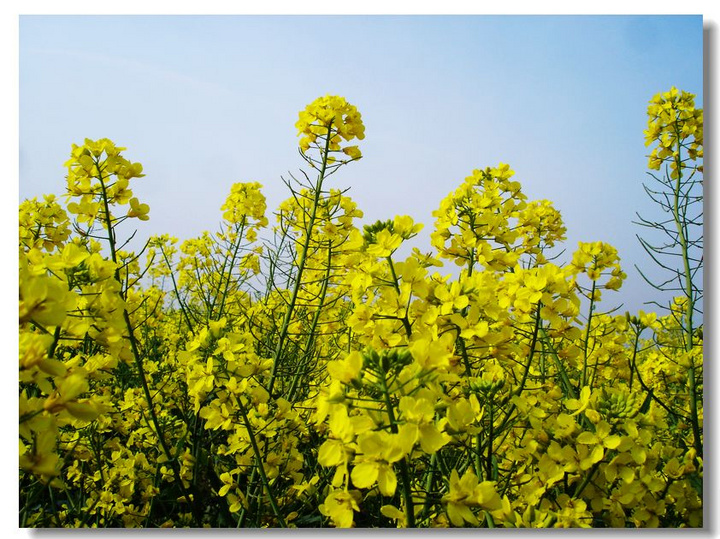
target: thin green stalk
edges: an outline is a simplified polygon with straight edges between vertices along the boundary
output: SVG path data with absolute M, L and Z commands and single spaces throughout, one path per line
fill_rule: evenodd
M 416 527 L 415 521 L 414 508 L 411 490 L 411 482 L 407 464 L 407 460 L 404 456 L 398 463 L 400 468 L 402 493 L 405 505 L 405 512 L 407 527 L 412 528 Z M 390 423 L 391 433 L 398 434 L 398 428 L 386 381 L 386 374 L 381 365 L 381 375 L 380 377 L 381 387 Z
M 246 496 L 246 500 L 248 501 L 248 505 L 250 504 L 250 500 L 253 495 L 252 492 L 255 486 L 257 477 L 257 467 L 254 467 L 248 481 L 248 486 Z M 244 525 L 247 512 L 247 508 L 243 505 L 239 515 L 237 527 L 241 529 Z
M 305 231 L 305 238 L 299 255 L 297 272 L 289 303 L 284 317 L 278 341 L 273 356 L 273 365 L 267 390 L 272 396 L 274 385 L 281 360 L 282 353 L 302 281 L 303 274 L 306 262 L 307 254 L 313 230 L 317 216 L 317 210 L 321 195 L 322 184 L 324 180 L 328 162 L 332 123 L 328 124 L 328 132 L 326 138 L 321 168 L 315 189 L 314 198 L 309 219 Z
M 422 517 L 418 520 L 423 521 L 430 518 L 431 501 L 430 494 L 433 490 L 434 476 L 437 465 L 437 452 L 432 454 L 429 465 L 429 469 L 427 473 L 424 490 L 425 492 L 425 499 L 422 511 Z
M 46 410 L 42 409 L 40 409 L 33 412 L 28 413 L 19 417 L 19 424 L 21 424 L 31 419 L 44 412 Z
M 188 325 L 190 331 L 194 336 L 194 329 L 179 293 L 177 283 L 171 266 L 168 258 L 161 244 L 160 249 L 162 254 L 168 268 L 172 282 L 174 291 L 176 295 L 177 299 L 184 317 Z
M 492 474 L 492 465 L 494 433 L 494 409 L 492 401 L 492 395 L 488 398 L 489 410 L 489 420 L 488 439 L 487 446 L 486 469 L 486 480 L 491 480 Z
M 692 347 L 694 300 L 692 277 L 688 252 L 688 247 L 685 222 L 681 217 L 679 207 L 682 181 L 681 138 L 680 129 L 676 121 L 675 126 L 677 145 L 675 160 L 677 175 L 674 189 L 673 208 L 673 216 L 678 234 L 682 257 L 685 283 L 685 289 L 684 291 L 688 301 L 686 306 L 685 327 L 685 347 L 688 352 Z
M 686 234 L 685 220 L 681 218 L 679 209 L 682 175 L 681 146 L 681 137 L 680 128 L 676 120 L 675 125 L 677 148 L 675 159 L 677 175 L 674 191 L 673 210 L 673 217 L 675 222 L 682 255 L 685 283 L 685 294 L 687 298 L 685 317 L 684 339 L 685 350 L 690 356 L 690 365 L 688 373 L 688 382 L 690 393 L 690 401 L 691 423 L 693 434 L 693 444 L 698 456 L 703 457 L 703 447 L 699 425 L 699 416 L 697 406 L 697 384 L 694 359 L 691 354 L 694 345 L 693 336 L 694 295 L 691 268 L 690 269 L 689 251 Z
M 540 328 L 541 334 L 553 360 L 560 376 L 565 397 L 574 398 L 578 398 L 574 388 L 571 383 L 562 363 L 562 362 L 555 349 L 545 328 Z
M 61 330 L 61 326 L 56 326 L 53 336 L 53 341 L 50 346 L 48 350 L 48 358 L 53 359 L 60 337 Z
M 198 292 L 204 305 L 207 312 L 211 312 L 212 306 L 210 299 L 210 292 L 204 290 L 203 279 L 198 266 L 194 264 L 195 275 L 199 290 Z
M 587 373 L 587 366 L 589 341 L 592 322 L 595 301 L 596 281 L 592 280 L 592 287 L 590 295 L 590 302 L 583 348 L 583 368 L 580 387 L 584 387 L 586 383 Z
M 240 246 L 246 222 L 246 218 L 244 216 L 238 229 L 236 232 L 237 236 L 229 266 L 227 279 L 216 318 L 221 319 L 225 304 L 226 301 L 230 283 L 232 279 L 232 272 Z M 218 288 L 219 289 L 224 276 L 224 267 L 223 272 L 220 277 Z
M 664 409 L 671 415 L 677 417 L 685 417 L 673 410 L 667 405 L 661 401 L 658 397 L 654 395 L 654 391 L 646 385 L 640 374 L 639 368 L 635 364 L 635 371 L 637 374 L 637 378 L 640 384 L 644 391 Z
M 331 274 L 332 249 L 331 242 L 328 246 L 328 255 L 326 272 L 322 283 L 319 298 L 320 302 L 314 314 L 313 318 L 306 342 L 305 347 L 305 354 L 307 359 L 294 375 L 288 394 L 290 403 L 294 400 L 296 388 L 300 378 L 306 374 L 306 368 L 312 358 L 312 349 L 316 336 L 316 329 L 319 322 L 320 315 L 323 309 Z
M 388 262 L 392 277 L 393 281 L 393 286 L 397 294 L 399 300 L 401 293 L 399 285 L 399 281 L 397 277 L 391 255 L 386 257 Z M 404 328 L 408 337 L 411 335 L 412 331 L 407 315 L 407 310 L 403 318 L 401 318 Z
M 641 329 L 636 329 L 634 342 L 633 347 L 633 352 L 632 357 L 630 361 L 630 369 L 629 390 L 632 391 L 632 389 L 634 378 L 634 374 L 638 349 L 639 340 L 641 331 Z
M 143 365 L 143 361 L 134 336 L 134 330 L 127 309 L 123 308 L 123 316 L 135 364 L 154 428 L 163 451 L 170 464 L 187 503 L 191 506 L 194 517 L 199 525 L 201 521 L 201 516 L 194 500 L 190 496 L 182 481 L 180 470 L 177 460 L 171 454 L 155 412 L 152 397 L 147 382 Z M 105 223 L 108 233 L 108 238 L 112 261 L 117 265 L 117 257 L 114 233 L 106 188 L 99 162 L 95 161 L 98 169 L 98 179 L 100 183 L 102 200 L 105 212 Z M 121 285 L 122 283 L 118 267 L 115 272 L 115 278 Z
M 532 336 L 527 364 L 526 364 L 519 388 L 514 392 L 516 396 L 519 396 L 523 391 L 535 353 L 539 332 L 541 325 L 541 314 L 542 302 L 538 302 L 536 306 L 536 310 L 535 323 Z M 505 417 L 509 417 L 509 412 Z
M 603 460 L 600 460 L 593 465 L 583 478 L 581 482 L 576 488 L 575 492 L 573 494 L 573 499 L 579 498 L 585 488 L 591 481 L 593 477 Z
M 271 507 L 281 528 L 288 528 L 278 506 L 277 502 L 271 488 L 266 474 L 264 470 L 262 457 L 256 441 L 255 435 L 244 407 L 240 399 L 237 400 L 238 407 L 243 419 L 251 444 L 254 453 L 257 469 L 268 496 Z
M 458 328 L 458 336 L 456 340 L 457 346 L 461 356 L 462 357 L 465 370 L 465 375 L 470 378 L 472 374 L 471 366 L 464 339 L 459 335 L 460 332 Z

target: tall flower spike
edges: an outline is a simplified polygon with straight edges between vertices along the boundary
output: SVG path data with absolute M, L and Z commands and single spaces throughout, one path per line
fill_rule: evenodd
M 299 113 L 299 119 L 295 125 L 301 138 L 299 143 L 301 151 L 306 154 L 312 145 L 322 151 L 327 147 L 331 151 L 341 151 L 353 160 L 361 158 L 361 152 L 357 146 L 346 146 L 341 148 L 341 141 L 349 142 L 356 138 L 360 140 L 364 139 L 365 128 L 360 115 L 356 107 L 348 103 L 344 97 L 326 95 L 315 100 Z

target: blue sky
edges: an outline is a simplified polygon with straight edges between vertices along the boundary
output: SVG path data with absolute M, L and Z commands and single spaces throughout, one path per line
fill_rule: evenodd
M 294 125 L 298 111 L 320 94 L 342 94 L 362 112 L 367 137 L 361 144 L 364 158 L 337 173 L 331 183 L 349 190 L 365 214 L 363 224 L 407 213 L 426 226 L 413 245 L 427 250 L 433 210 L 473 169 L 509 162 L 529 199 L 550 199 L 561 212 L 568 229 L 568 257 L 580 241 L 607 241 L 618 248 L 628 278 L 622 292 L 607 296 L 607 307 L 623 302 L 628 310 L 643 308 L 643 301 L 661 299 L 641 279 L 632 265 L 652 266 L 636 240 L 635 212 L 658 215 L 642 190 L 647 161 L 643 135 L 648 99 L 673 85 L 697 95 L 697 106 L 703 106 L 702 16 L 20 16 L 19 199 L 64 191 L 64 168 L 72 143 L 105 136 L 126 147 L 127 158 L 143 163 L 147 176 L 135 184 L 135 195 L 151 206 L 150 221 L 139 225 L 138 240 L 155 233 L 170 233 L 184 240 L 217 227 L 221 217 L 219 209 L 234 181 L 260 181 L 271 210 L 288 195 L 280 178 L 301 168 Z

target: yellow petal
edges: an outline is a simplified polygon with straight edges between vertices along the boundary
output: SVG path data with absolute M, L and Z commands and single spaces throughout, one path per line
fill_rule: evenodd
M 377 478 L 379 490 L 385 496 L 394 496 L 397 485 L 397 478 L 391 466 L 387 465 L 385 466 L 381 466 Z
M 359 488 L 369 488 L 377 481 L 379 472 L 379 465 L 375 462 L 365 462 L 354 467 L 351 474 L 351 478 L 354 485 Z
M 593 433 L 585 431 L 579 434 L 577 438 L 577 442 L 581 444 L 591 445 L 598 443 L 597 437 Z
M 336 466 L 344 462 L 344 458 L 345 456 L 342 443 L 337 440 L 326 440 L 321 446 L 318 452 L 318 462 L 323 466 L 331 467 Z
M 68 402 L 65 406 L 69 413 L 75 417 L 84 421 L 93 421 L 100 415 L 100 411 L 90 402 Z

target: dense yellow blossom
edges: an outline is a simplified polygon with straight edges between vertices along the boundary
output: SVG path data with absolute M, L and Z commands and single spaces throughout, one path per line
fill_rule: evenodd
M 19 408 L 20 526 L 29 527 L 702 527 L 702 382 L 702 326 L 688 338 L 683 329 L 689 300 L 678 297 L 667 314 L 648 312 L 619 314 L 609 307 L 626 276 L 616 249 L 604 241 L 584 241 L 565 259 L 557 255 L 567 234 L 560 213 L 546 200 L 529 200 L 507 163 L 475 170 L 437 206 L 429 253 L 409 248 L 424 225 L 403 214 L 359 227 L 362 212 L 344 190 L 323 188 L 326 177 L 362 155 L 352 141 L 365 138 L 360 113 L 342 97 L 325 95 L 301 110 L 297 124 L 301 155 L 318 176 L 286 183 L 291 195 L 279 205 L 271 226 L 262 187 L 258 182 L 233 182 L 222 206 L 220 229 L 181 241 L 168 235 L 152 237 L 138 254 L 127 249 L 118 224 L 149 220 L 149 209 L 131 191 L 143 168 L 122 156 L 125 150 L 106 138 L 73 146 L 67 166 L 67 204 L 52 195 L 21 202 L 19 216 Z M 680 140 L 693 161 L 702 160 L 702 116 L 691 95 L 674 89 L 652 100 L 647 142 L 658 144 L 650 158 L 651 169 L 672 159 Z

